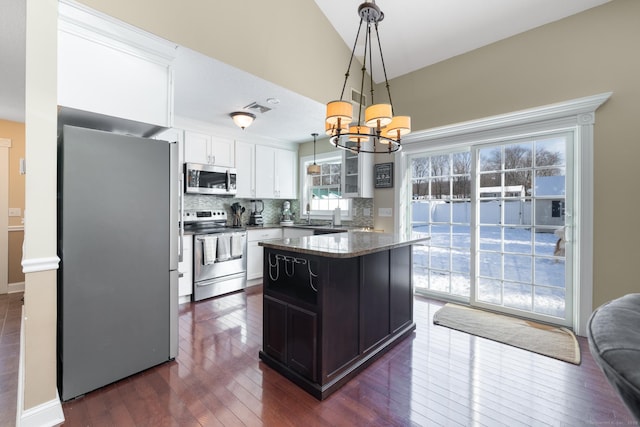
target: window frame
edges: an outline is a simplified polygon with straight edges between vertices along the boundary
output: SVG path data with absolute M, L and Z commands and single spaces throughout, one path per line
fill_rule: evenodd
M 574 234 L 570 229 L 568 239 L 574 239 L 573 289 L 574 295 L 574 316 L 573 327 L 578 335 L 585 335 L 587 323 L 593 309 L 593 188 L 594 125 L 597 109 L 610 98 L 613 92 L 606 92 L 599 94 L 515 112 L 430 129 L 413 133 L 404 138 L 402 152 L 395 158 L 396 168 L 402 181 L 400 191 L 396 191 L 394 201 L 399 213 L 395 218 L 395 229 L 402 233 L 407 233 L 407 222 L 410 212 L 406 189 L 407 171 L 407 156 L 417 151 L 444 150 L 466 145 L 472 142 L 476 144 L 489 143 L 505 137 L 527 136 L 536 133 L 564 130 L 575 131 L 576 141 L 574 156 L 575 179 L 574 184 Z
M 310 193 L 309 176 L 306 172 L 308 165 L 313 164 L 314 160 L 313 155 L 300 157 L 299 179 L 300 197 L 300 218 L 307 218 L 306 206 L 310 199 Z M 344 192 L 342 178 L 342 169 L 344 157 L 341 151 L 334 151 L 318 154 L 316 154 L 315 159 L 316 164 L 321 164 L 329 161 L 338 160 L 341 166 L 341 181 L 339 185 L 341 196 Z M 333 218 L 333 210 L 312 210 L 309 216 L 310 219 L 328 220 Z M 351 198 L 340 197 L 339 200 L 346 201 L 347 209 L 341 209 L 341 220 L 352 220 L 353 204 Z

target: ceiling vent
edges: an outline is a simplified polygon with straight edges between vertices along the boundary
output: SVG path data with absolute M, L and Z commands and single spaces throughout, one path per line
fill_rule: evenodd
M 262 114 L 263 114 L 271 110 L 271 108 L 261 105 L 256 102 L 253 102 L 242 109 L 247 110 L 254 112 L 258 112 Z
M 365 106 L 367 105 L 366 100 L 366 95 L 364 95 L 352 88 L 351 89 L 351 102 L 357 105 L 358 104 Z

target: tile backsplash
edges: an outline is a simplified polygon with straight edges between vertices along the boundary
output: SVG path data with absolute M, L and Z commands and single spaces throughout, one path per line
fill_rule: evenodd
M 184 209 L 223 209 L 227 212 L 230 224 L 231 218 L 231 205 L 237 202 L 247 209 L 242 216 L 242 224 L 245 225 L 249 222 L 251 201 L 250 199 L 241 199 L 229 197 L 220 197 L 208 195 L 202 195 L 184 194 Z M 353 220 L 349 221 L 343 221 L 343 224 L 348 225 L 362 227 L 373 227 L 373 199 L 353 199 Z M 263 217 L 265 224 L 276 224 L 280 222 L 282 211 L 282 206 L 285 200 L 275 200 L 263 199 L 264 206 Z M 295 221 L 305 220 L 304 212 L 300 212 L 299 201 L 295 199 L 290 200 L 292 213 L 293 212 Z M 364 216 L 365 209 L 369 209 L 370 215 Z

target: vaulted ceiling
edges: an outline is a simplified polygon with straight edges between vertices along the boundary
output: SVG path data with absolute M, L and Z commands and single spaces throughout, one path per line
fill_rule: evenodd
M 385 63 L 389 79 L 393 78 L 577 13 L 611 0 L 406 0 L 400 1 L 378 0 L 377 4 L 386 16 L 379 25 Z M 229 106 L 249 98 L 261 103 L 270 98 L 277 98 L 281 103 L 270 105 L 279 112 L 268 120 L 258 121 L 249 129 L 257 135 L 268 138 L 277 137 L 295 142 L 310 141 L 310 129 L 316 129 L 322 121 L 324 105 L 210 58 L 205 57 L 187 49 L 181 49 L 176 60 L 175 111 L 177 115 L 233 129 L 229 115 Z M 24 121 L 25 57 L 25 0 L 0 0 L 0 83 L 0 118 L 19 122 Z M 359 21 L 357 10 L 361 0 L 314 0 L 351 50 Z M 194 74 L 224 76 L 206 81 L 190 78 Z M 374 62 L 373 78 L 378 82 L 384 79 L 378 65 Z

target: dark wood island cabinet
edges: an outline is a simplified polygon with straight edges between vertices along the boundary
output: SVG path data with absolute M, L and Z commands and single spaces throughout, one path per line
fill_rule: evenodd
M 312 236 L 261 242 L 264 249 L 264 263 L 263 348 L 259 355 L 265 363 L 319 399 L 324 399 L 397 343 L 415 330 L 413 318 L 412 254 L 411 245 L 426 239 L 407 239 L 391 234 L 348 231 L 344 233 Z

